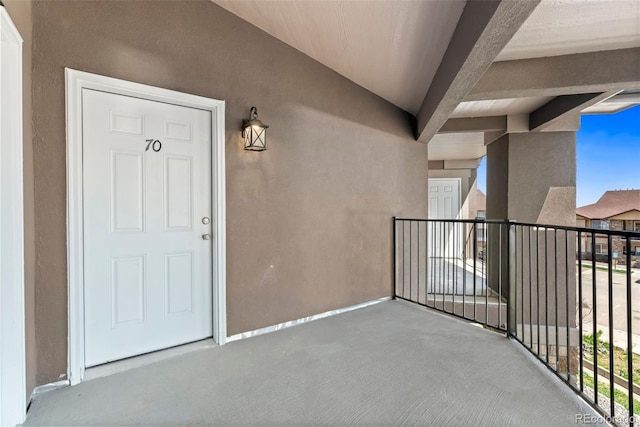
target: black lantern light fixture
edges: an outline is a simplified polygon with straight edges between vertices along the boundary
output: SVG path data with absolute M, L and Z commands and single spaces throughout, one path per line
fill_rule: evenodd
M 243 120 L 242 134 L 244 139 L 244 149 L 254 151 L 262 151 L 266 150 L 266 130 L 269 126 L 258 120 L 258 112 L 256 107 L 251 107 L 250 114 L 250 118 L 247 120 Z

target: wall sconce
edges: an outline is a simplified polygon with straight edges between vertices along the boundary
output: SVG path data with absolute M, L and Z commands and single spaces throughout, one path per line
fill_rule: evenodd
M 249 120 L 243 120 L 242 135 L 244 139 L 244 149 L 254 151 L 262 151 L 266 150 L 266 130 L 269 126 L 262 123 L 258 118 L 257 107 L 251 107 Z

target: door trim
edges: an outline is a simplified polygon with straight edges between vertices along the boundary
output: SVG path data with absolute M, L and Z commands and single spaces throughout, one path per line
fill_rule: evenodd
M 15 425 L 24 422 L 26 411 L 25 315 L 23 192 L 23 110 L 22 39 L 6 10 L 0 3 L 0 127 L 1 131 L 0 154 L 0 257 L 0 425 Z
M 225 174 L 225 101 L 208 98 L 65 68 L 66 92 L 67 162 L 67 239 L 68 299 L 68 375 L 71 385 L 77 384 L 83 380 L 85 368 L 84 337 L 84 277 L 82 147 L 82 89 L 90 89 L 210 111 L 212 115 L 212 177 L 212 189 L 213 239 L 212 279 L 213 339 L 219 345 L 223 345 L 227 340 L 226 319 L 226 217 Z

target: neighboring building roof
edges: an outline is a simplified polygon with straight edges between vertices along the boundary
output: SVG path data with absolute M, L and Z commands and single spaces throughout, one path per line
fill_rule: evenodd
M 635 210 L 640 211 L 640 190 L 615 190 L 605 192 L 596 203 L 577 208 L 576 213 L 580 216 L 590 219 L 607 219 L 623 213 Z

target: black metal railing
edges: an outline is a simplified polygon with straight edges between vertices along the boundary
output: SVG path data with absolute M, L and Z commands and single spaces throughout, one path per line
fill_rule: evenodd
M 639 404 L 640 387 L 636 382 L 640 374 L 640 354 L 633 353 L 634 333 L 640 330 L 640 296 L 632 293 L 633 279 L 640 283 L 640 261 L 632 244 L 640 239 L 639 232 L 604 230 L 485 220 L 434 220 L 394 218 L 394 297 L 412 302 L 470 320 L 501 331 L 521 344 L 612 423 L 622 425 L 633 425 L 633 415 Z

